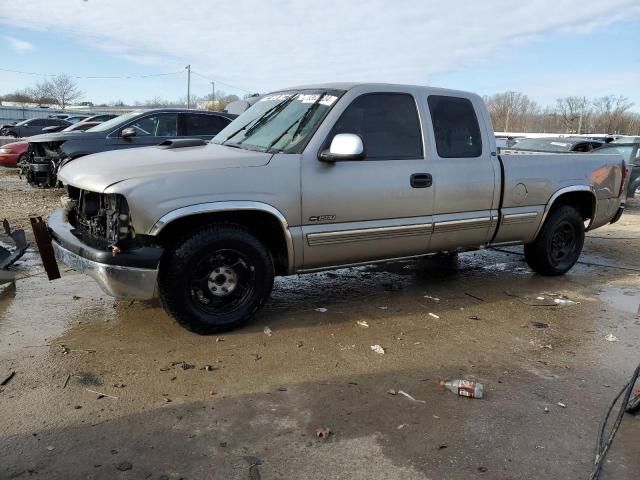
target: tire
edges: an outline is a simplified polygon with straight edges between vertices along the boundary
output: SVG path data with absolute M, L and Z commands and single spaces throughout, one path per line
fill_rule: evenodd
M 27 154 L 26 153 L 22 153 L 18 158 L 16 162 L 16 167 L 20 167 L 20 165 L 26 162 L 27 158 Z
M 573 206 L 562 205 L 550 213 L 538 236 L 534 242 L 524 246 L 525 259 L 531 269 L 540 274 L 550 276 L 555 276 L 564 274 L 572 268 L 578 260 L 584 244 L 585 233 L 584 220 L 581 215 Z
M 274 279 L 274 265 L 270 254 L 260 241 L 245 229 L 236 225 L 221 224 L 210 226 L 190 234 L 172 248 L 168 248 L 160 264 L 159 283 L 160 298 L 166 311 L 182 326 L 195 333 L 206 334 L 218 333 L 237 328 L 250 320 L 263 305 L 271 293 Z

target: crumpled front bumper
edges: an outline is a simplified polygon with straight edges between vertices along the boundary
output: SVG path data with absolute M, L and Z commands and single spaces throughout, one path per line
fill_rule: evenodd
M 48 220 L 48 226 L 54 252 L 58 261 L 94 279 L 106 294 L 121 298 L 150 299 L 155 297 L 157 293 L 158 264 L 164 249 L 157 247 L 143 247 L 113 256 L 111 252 L 97 249 L 87 245 L 73 234 L 74 227 L 69 223 L 64 209 L 59 209 L 52 213 Z

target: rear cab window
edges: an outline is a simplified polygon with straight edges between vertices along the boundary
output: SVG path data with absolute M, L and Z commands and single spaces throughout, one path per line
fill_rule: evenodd
M 229 124 L 230 120 L 220 116 L 211 114 L 181 114 L 184 132 L 183 135 L 188 136 L 194 135 L 199 136 L 215 136 Z
M 482 156 L 482 141 L 480 128 L 475 109 L 469 99 L 460 97 L 431 95 L 428 98 L 428 105 L 432 122 L 437 152 L 440 158 L 472 158 Z

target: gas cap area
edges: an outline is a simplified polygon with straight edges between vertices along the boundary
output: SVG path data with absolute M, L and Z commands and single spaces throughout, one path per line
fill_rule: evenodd
M 521 204 L 526 198 L 528 194 L 528 191 L 525 184 L 519 182 L 511 191 L 513 202 L 517 204 Z

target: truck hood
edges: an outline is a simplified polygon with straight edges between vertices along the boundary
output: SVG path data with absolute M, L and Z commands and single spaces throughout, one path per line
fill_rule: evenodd
M 111 185 L 126 180 L 144 177 L 169 176 L 176 173 L 199 172 L 203 175 L 207 175 L 213 170 L 225 168 L 252 167 L 268 164 L 272 154 L 229 147 L 211 143 L 204 146 L 177 148 L 147 147 L 110 151 L 85 156 L 68 162 L 58 171 L 58 178 L 64 183 L 89 191 L 102 192 Z

